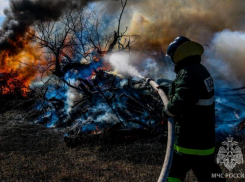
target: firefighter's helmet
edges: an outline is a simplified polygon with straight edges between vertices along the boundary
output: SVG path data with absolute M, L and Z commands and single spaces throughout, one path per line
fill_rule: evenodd
M 200 44 L 196 42 L 192 41 L 189 39 L 183 36 L 179 36 L 181 37 L 177 37 L 173 42 L 171 42 L 167 50 L 167 57 L 168 55 L 175 64 L 176 64 L 185 58 L 191 56 L 199 55 L 201 56 L 203 54 L 204 50 L 203 46 Z

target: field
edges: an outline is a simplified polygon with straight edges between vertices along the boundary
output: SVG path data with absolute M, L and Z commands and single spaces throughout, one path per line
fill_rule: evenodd
M 17 111 L 9 111 L 1 115 L 0 120 L 0 177 L 1 181 L 79 181 L 156 181 L 160 172 L 164 156 L 165 145 L 159 142 L 157 138 L 146 140 L 139 140 L 129 143 L 124 143 L 109 145 L 94 143 L 95 144 L 86 142 L 76 147 L 68 147 L 64 141 L 64 134 L 66 131 L 53 128 L 46 128 L 40 125 L 29 123 L 25 121 L 21 112 Z M 186 178 L 185 182 L 192 182 L 197 181 L 191 170 Z M 244 170 L 244 165 L 238 165 L 234 171 Z M 238 181 L 240 180 L 234 179 L 228 181 Z M 221 168 L 226 172 L 224 168 Z M 240 179 L 242 182 L 244 179 Z

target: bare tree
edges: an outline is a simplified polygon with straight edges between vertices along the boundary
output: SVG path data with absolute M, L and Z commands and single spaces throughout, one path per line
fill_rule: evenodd
M 35 39 L 37 43 L 47 51 L 46 54 L 47 66 L 43 70 L 44 72 L 50 70 L 61 79 L 63 77 L 65 72 L 72 68 L 80 67 L 81 60 L 91 63 L 91 61 L 98 61 L 104 55 L 112 52 L 117 46 L 117 50 L 129 50 L 136 41 L 138 37 L 137 35 L 126 35 L 127 27 L 124 32 L 120 32 L 121 20 L 128 0 L 121 0 L 122 8 L 118 21 L 117 30 L 112 34 L 105 34 L 105 32 L 101 30 L 101 23 L 96 13 L 88 8 L 84 7 L 71 7 L 58 19 L 54 21 L 40 22 L 36 22 L 35 27 L 36 32 Z
M 75 90 L 83 95 L 83 98 L 74 105 L 77 105 L 89 101 L 94 95 L 102 97 L 120 121 L 117 111 L 112 106 L 109 98 L 103 92 L 112 91 L 116 89 L 111 78 L 107 81 L 112 82 L 110 86 L 105 86 L 102 88 L 95 83 L 95 82 L 91 84 L 89 81 L 83 78 L 79 78 L 76 85 L 71 84 L 70 80 L 65 78 L 65 74 L 72 70 L 78 70 L 86 65 L 95 63 L 101 60 L 104 55 L 110 53 L 115 50 L 122 50 L 124 51 L 129 50 L 138 37 L 137 35 L 126 35 L 127 27 L 124 32 L 120 32 L 121 26 L 121 22 L 127 2 L 127 0 L 121 0 L 122 9 L 118 21 L 117 30 L 110 34 L 107 32 L 102 30 L 103 25 L 98 16 L 94 11 L 86 7 L 78 6 L 76 7 L 72 6 L 66 10 L 60 18 L 56 20 L 52 20 L 44 22 L 36 22 L 34 27 L 36 32 L 34 35 L 34 41 L 44 49 L 44 55 L 47 62 L 42 71 L 44 73 L 50 72 L 52 76 L 44 82 L 44 85 L 41 89 L 39 98 L 39 102 L 42 100 L 40 108 L 44 108 L 45 104 L 49 107 L 54 107 L 58 114 L 59 112 L 58 106 L 62 106 L 62 101 L 56 98 L 55 96 L 47 98 L 46 95 L 49 91 L 49 81 L 52 85 L 57 84 L 55 94 L 53 95 L 58 95 L 65 86 L 65 85 Z M 105 73 L 94 70 L 97 76 L 103 75 Z

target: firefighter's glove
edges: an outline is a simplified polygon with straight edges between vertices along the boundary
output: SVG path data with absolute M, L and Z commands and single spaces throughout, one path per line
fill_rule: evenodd
M 164 85 L 160 85 L 156 88 L 159 89 L 163 90 L 166 95 L 167 95 L 167 94 L 169 91 L 169 86 Z
M 146 78 L 146 84 L 149 84 L 151 82 L 149 81 L 154 81 L 154 80 L 150 78 Z
M 160 89 L 165 90 L 166 86 L 162 85 L 160 85 L 156 88 Z
M 167 121 L 169 117 L 169 115 L 165 112 L 165 108 L 163 108 L 162 113 L 162 119 L 165 121 Z

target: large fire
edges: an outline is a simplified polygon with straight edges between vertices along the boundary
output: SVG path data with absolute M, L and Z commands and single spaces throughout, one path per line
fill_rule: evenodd
M 1 75 L 0 79 L 3 80 L 5 79 L 5 83 L 0 81 L 0 85 L 2 89 L 2 94 L 7 94 L 13 91 L 11 90 L 18 86 L 15 84 L 17 80 L 20 85 L 24 90 L 26 93 L 26 89 L 30 84 L 33 80 L 40 76 L 39 70 L 45 63 L 44 59 L 42 55 L 42 50 L 38 45 L 31 43 L 30 39 L 28 38 L 17 38 L 16 42 L 11 42 L 12 47 L 17 46 L 18 46 L 19 50 L 16 54 L 16 52 L 11 52 L 11 49 L 7 50 L 4 50 L 0 52 L 0 75 Z

